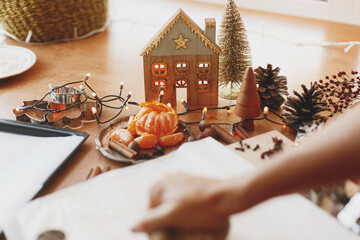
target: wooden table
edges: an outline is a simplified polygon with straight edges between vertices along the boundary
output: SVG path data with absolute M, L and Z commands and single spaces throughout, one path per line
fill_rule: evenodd
M 0 81 L 0 118 L 15 119 L 12 111 L 16 106 L 21 106 L 23 100 L 31 100 L 39 98 L 48 90 L 48 84 L 58 86 L 67 82 L 79 80 L 89 71 L 92 75 L 88 83 L 102 96 L 109 94 L 117 94 L 120 81 L 125 82 L 124 93 L 132 90 L 134 94 L 131 100 L 139 102 L 144 101 L 143 72 L 143 66 L 140 51 L 152 37 L 172 15 L 180 7 L 196 22 L 203 27 L 205 17 L 216 17 L 218 26 L 221 22 L 223 11 L 223 6 L 213 5 L 190 1 L 171 0 L 151 0 L 120 1 L 112 0 L 110 9 L 113 15 L 113 19 L 106 31 L 83 40 L 70 42 L 45 45 L 30 45 L 19 43 L 11 39 L 6 39 L 3 44 L 27 47 L 37 54 L 37 63 L 28 71 L 15 77 Z M 330 41 L 345 41 L 358 40 L 360 33 L 360 28 L 355 26 L 318 21 L 241 9 L 241 13 L 248 30 L 248 34 L 253 56 L 253 67 L 264 66 L 268 63 L 278 66 L 282 69 L 281 74 L 287 76 L 289 89 L 300 90 L 300 84 L 307 84 L 311 81 L 315 81 L 327 75 L 359 68 L 359 56 L 360 50 L 358 46 L 353 47 L 349 53 L 344 53 L 343 47 L 296 46 L 295 42 L 300 42 L 307 39 L 315 42 Z M 94 137 L 101 127 L 95 122 L 86 122 L 78 130 L 87 132 L 91 135 L 86 142 L 45 188 L 42 194 L 47 194 L 77 183 L 83 181 L 91 168 L 97 165 L 110 165 L 113 169 L 126 166 L 112 161 L 102 156 L 95 148 Z M 206 119 L 211 122 L 235 122 L 239 120 L 234 114 L 229 114 L 224 110 L 210 111 Z M 281 127 L 265 122 L 257 122 L 254 135 L 274 129 L 281 131 Z M 186 115 L 179 118 L 185 121 L 192 121 L 200 119 L 201 112 Z M 221 99 L 219 105 L 222 106 L 232 104 L 233 102 Z M 104 118 L 112 117 L 113 112 L 105 109 Z M 138 111 L 138 107 L 131 107 L 127 114 L 133 114 Z M 284 134 L 291 137 L 293 133 L 288 129 Z M 193 126 L 194 133 L 198 131 L 196 126 Z M 181 103 L 177 110 L 182 111 Z

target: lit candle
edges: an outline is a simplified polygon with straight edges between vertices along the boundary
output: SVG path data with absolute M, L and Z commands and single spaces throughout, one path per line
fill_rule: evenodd
M 266 107 L 264 107 L 263 112 L 264 115 L 267 115 L 269 113 L 269 109 L 266 105 Z
M 207 112 L 207 107 L 204 107 L 202 112 L 201 121 L 205 119 L 205 116 Z
M 184 99 L 182 97 L 181 100 L 182 104 L 186 110 L 187 111 L 189 111 L 190 110 L 188 105 Z
M 163 96 L 164 94 L 164 90 L 161 90 L 158 98 L 158 103 L 161 103 L 162 101 Z

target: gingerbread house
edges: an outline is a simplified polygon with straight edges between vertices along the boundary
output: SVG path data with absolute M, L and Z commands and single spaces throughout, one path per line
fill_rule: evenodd
M 178 99 L 177 93 L 179 89 L 186 89 L 186 98 L 188 105 L 193 107 L 200 106 L 217 106 L 218 102 L 218 71 L 220 48 L 215 42 L 216 30 L 216 23 L 214 18 L 205 19 L 205 31 L 200 28 L 181 8 L 176 13 L 151 41 L 145 46 L 141 53 L 143 57 L 144 75 L 145 95 L 146 101 L 156 101 L 161 90 L 164 90 L 163 103 L 170 103 L 175 106 Z

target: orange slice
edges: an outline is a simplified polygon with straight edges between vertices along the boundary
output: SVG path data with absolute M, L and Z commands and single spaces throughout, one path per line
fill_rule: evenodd
M 135 139 L 134 138 L 131 132 L 125 129 L 118 129 L 112 133 L 110 137 L 110 140 L 117 140 L 124 144 L 124 145 L 128 146 L 130 142 L 131 142 Z
M 169 134 L 171 135 L 166 135 L 159 137 L 159 141 L 160 145 L 165 146 L 173 146 L 177 144 L 183 140 L 184 138 L 184 134 L 181 132 L 176 132 L 178 133 Z
M 158 136 L 153 134 L 148 134 L 146 135 L 145 135 L 138 137 L 133 141 L 136 141 L 140 146 L 140 148 L 145 149 L 147 149 L 152 148 L 158 144 Z

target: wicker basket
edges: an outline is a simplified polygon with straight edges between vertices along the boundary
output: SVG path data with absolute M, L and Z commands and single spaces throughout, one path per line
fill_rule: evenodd
M 4 31 L 10 36 L 18 40 L 22 41 L 38 43 L 49 42 L 63 41 L 81 38 L 88 36 L 105 28 L 108 16 L 108 0 L 0 0 L 0 24 Z

